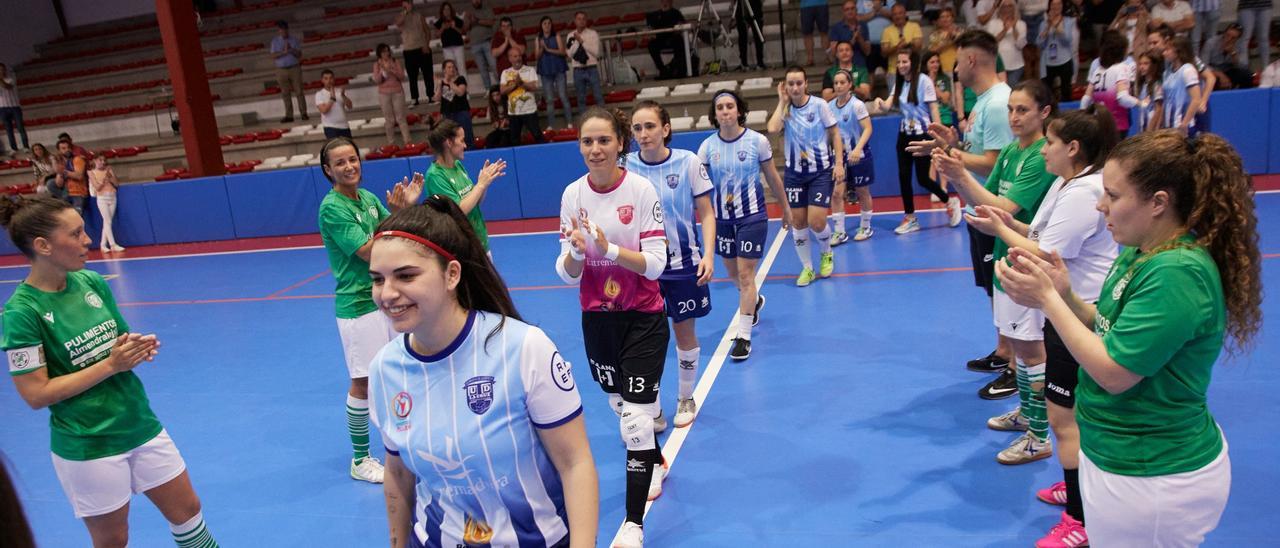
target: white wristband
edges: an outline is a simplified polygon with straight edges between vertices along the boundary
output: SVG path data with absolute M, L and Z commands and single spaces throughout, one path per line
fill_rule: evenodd
M 575 248 L 571 246 L 569 249 L 569 253 L 571 258 L 576 261 L 582 262 L 585 258 L 585 254 L 581 253 Z
M 618 245 L 613 243 L 610 243 L 605 254 L 605 258 L 611 261 L 615 261 L 618 257 L 620 253 L 620 249 Z

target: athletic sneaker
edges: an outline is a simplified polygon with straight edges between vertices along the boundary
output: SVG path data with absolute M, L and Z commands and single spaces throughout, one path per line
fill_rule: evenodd
M 652 501 L 660 497 L 663 490 L 663 483 L 668 472 L 668 466 L 665 462 L 659 464 L 654 467 L 654 471 L 651 477 L 651 484 L 648 492 L 648 496 L 647 500 Z
M 373 483 L 383 483 L 384 473 L 384 469 L 382 463 L 377 459 L 371 456 L 367 456 L 358 460 L 352 460 L 350 467 L 350 475 L 353 479 Z
M 668 422 L 664 415 L 661 414 L 653 420 L 654 424 L 654 428 L 655 434 L 660 434 L 666 431 L 668 427 Z
M 752 327 L 756 326 L 759 322 L 760 317 L 760 313 L 764 306 L 766 301 L 765 297 L 761 294 L 758 293 L 758 298 L 753 312 Z
M 1000 431 L 1026 431 L 1028 427 L 1028 421 L 1021 416 L 1020 407 L 1001 415 L 991 418 L 987 421 L 987 425 L 990 429 Z
M 1030 432 L 1026 432 L 1013 441 L 1007 448 L 998 453 L 996 460 L 1002 464 L 1013 465 L 1028 463 L 1047 458 L 1053 455 L 1052 444 L 1049 440 L 1041 441 L 1037 439 Z
M 920 227 L 918 219 L 914 219 L 908 220 L 904 219 L 900 225 L 895 230 L 895 234 L 902 235 L 914 232 L 919 231 Z
M 813 268 L 805 267 L 797 278 L 796 283 L 796 287 L 805 287 L 811 284 L 816 277 Z
M 1000 356 L 994 351 L 985 357 L 967 361 L 966 368 L 971 371 L 986 373 L 992 373 L 1006 370 L 1009 363 L 1007 359 Z
M 627 521 L 623 525 L 616 539 L 611 548 L 643 548 L 643 538 L 644 538 L 642 526 L 633 522 Z
M 860 227 L 856 233 L 853 239 L 855 241 L 863 241 L 869 239 L 873 234 L 873 229 L 869 227 L 865 228 Z
M 730 358 L 737 361 L 741 361 L 746 359 L 750 356 L 751 350 L 751 340 L 740 338 L 733 338 L 732 345 L 729 354 Z
M 949 227 L 957 227 L 962 221 L 962 209 L 960 201 L 958 197 L 953 197 L 948 200 L 946 207 L 949 218 Z
M 929 201 L 932 203 L 941 203 L 941 199 L 940 199 L 935 195 L 931 193 L 929 195 Z
M 832 235 L 831 240 L 831 244 L 833 247 L 838 246 L 846 242 L 850 239 L 848 233 L 842 231 L 840 232 L 836 232 Z
M 690 425 L 693 421 L 697 413 L 697 406 L 695 401 L 691 398 L 687 399 L 679 399 L 676 414 L 674 418 L 676 428 L 684 428 Z
M 1052 528 L 1050 532 L 1036 543 L 1036 548 L 1074 548 L 1090 546 L 1084 525 L 1063 511 L 1060 522 Z
M 825 252 L 820 255 L 819 276 L 822 278 L 826 278 L 830 277 L 834 269 L 834 256 L 833 252 Z
M 1049 504 L 1063 506 L 1067 505 L 1067 488 L 1065 482 L 1058 482 L 1046 488 L 1039 490 L 1036 495 L 1039 500 Z
M 1011 370 L 1006 367 L 997 378 L 981 388 L 978 392 L 980 398 L 988 400 L 996 400 L 1006 398 L 1017 394 L 1018 389 L 1017 386 L 1016 374 Z

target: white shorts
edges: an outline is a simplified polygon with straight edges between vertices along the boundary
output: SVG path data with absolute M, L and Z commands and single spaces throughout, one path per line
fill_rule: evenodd
M 1206 534 L 1216 528 L 1227 503 L 1231 482 L 1231 468 L 1225 438 L 1223 449 L 1215 460 L 1198 470 L 1183 473 L 1150 477 L 1121 476 L 1101 470 L 1081 452 L 1079 474 L 1089 539 L 1093 546 L 1132 546 L 1195 547 L 1202 543 Z
M 1044 317 L 1040 310 L 1022 306 L 1016 303 L 1002 291 L 996 289 L 993 293 L 993 314 L 994 324 L 1003 336 L 1022 341 L 1039 341 L 1044 339 L 1043 331 Z
M 367 378 L 370 364 L 377 354 L 386 344 L 397 336 L 390 321 L 380 309 L 352 319 L 337 318 L 337 323 L 343 347 L 350 378 Z
M 103 515 L 117 510 L 129 503 L 133 494 L 143 493 L 168 482 L 179 476 L 185 469 L 185 463 L 166 431 L 162 430 L 159 434 L 144 444 L 123 454 L 83 461 L 66 460 L 56 455 L 51 455 L 55 472 L 73 508 L 76 518 L 82 519 L 88 517 Z

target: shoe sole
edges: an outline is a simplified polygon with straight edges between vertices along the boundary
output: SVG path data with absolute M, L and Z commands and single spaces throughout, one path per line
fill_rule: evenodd
M 1053 452 L 1050 448 L 1031 458 L 1008 462 L 1001 460 L 997 454 L 996 460 L 1001 464 L 1012 466 L 1017 465 L 1030 463 L 1049 458 L 1053 456 Z
M 765 305 L 766 301 L 765 297 L 761 294 L 758 294 L 757 304 L 753 312 L 753 316 L 752 327 L 756 326 L 759 322 L 760 317 L 760 313 L 763 309 Z
M 380 484 L 385 483 L 382 481 L 375 481 L 371 479 L 358 476 L 354 473 L 349 473 L 350 477 L 354 480 L 366 482 L 373 484 Z
M 735 361 L 743 361 L 749 358 L 750 354 L 750 352 L 749 351 L 746 355 L 738 356 L 734 355 L 730 355 L 730 358 Z
M 979 397 L 985 400 L 998 400 L 1007 398 L 1013 396 L 1017 394 L 1017 389 L 1010 389 L 1007 393 L 1003 393 L 993 394 L 980 392 Z
M 798 287 L 806 287 L 810 285 L 815 280 L 811 280 L 802 283 L 800 280 L 797 280 L 796 285 Z
M 689 420 L 682 423 L 681 421 L 677 420 L 673 421 L 676 428 L 686 428 L 692 424 L 696 418 L 696 412 Z
M 1008 368 L 1008 363 L 1004 363 L 997 366 L 994 363 L 990 366 L 978 366 L 976 367 L 966 364 L 966 369 L 970 371 L 982 373 L 998 373 L 1003 371 Z
M 1042 497 L 1037 494 L 1036 499 L 1047 504 L 1057 506 L 1066 506 L 1066 502 L 1059 502 Z
M 1026 426 L 1009 428 L 1009 427 L 998 426 L 991 424 L 993 423 L 988 422 L 987 427 L 992 430 L 998 431 L 1013 432 L 1024 432 L 1028 429 Z

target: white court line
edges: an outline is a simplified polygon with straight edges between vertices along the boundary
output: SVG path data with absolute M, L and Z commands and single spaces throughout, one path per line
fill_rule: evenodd
M 695 388 L 693 395 L 700 415 L 704 409 L 704 402 L 726 359 L 733 339 L 736 335 L 740 315 L 735 306 L 735 312 Z M 662 449 L 662 454 L 668 465 L 668 475 L 683 444 L 691 431 L 697 423 L 696 419 L 694 423 L 684 428 L 674 428 Z M 779 230 L 766 256 L 759 266 L 755 280 L 757 291 L 762 286 L 781 248 L 791 231 Z M 611 544 L 618 541 L 622 531 L 621 524 Z M 655 501 L 648 501 L 644 512 L 646 516 Z

